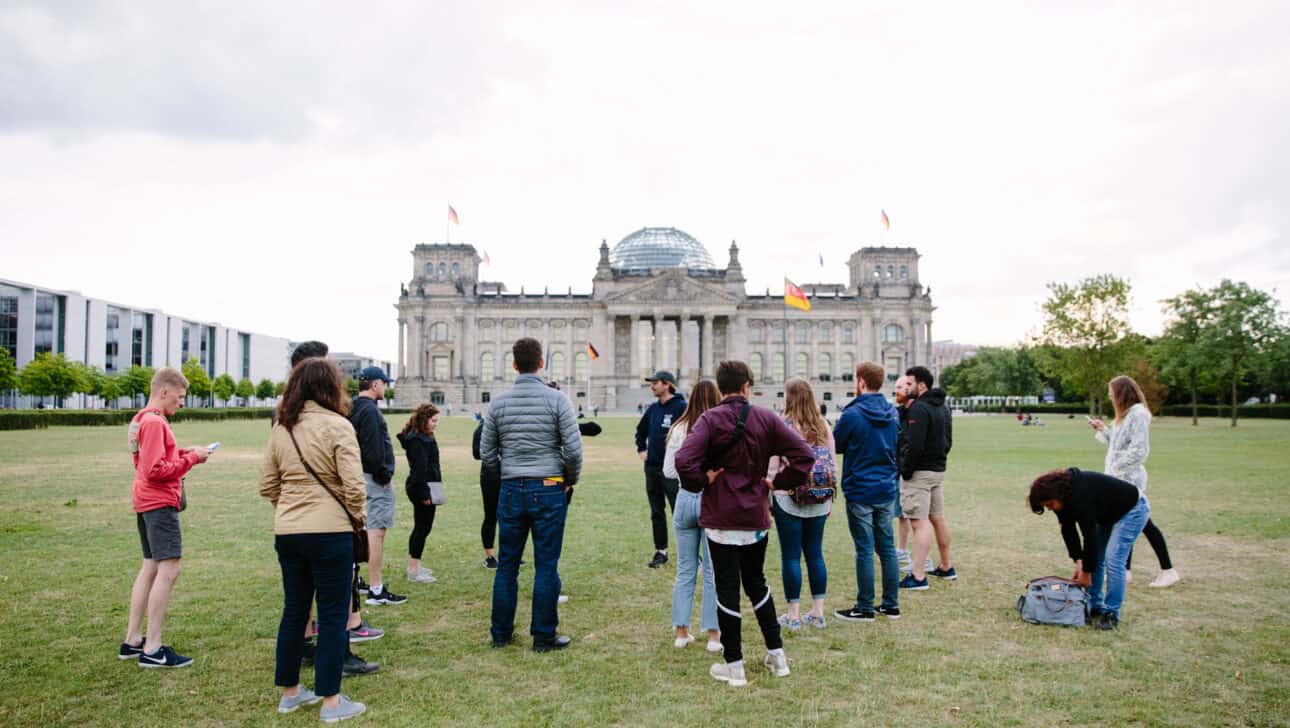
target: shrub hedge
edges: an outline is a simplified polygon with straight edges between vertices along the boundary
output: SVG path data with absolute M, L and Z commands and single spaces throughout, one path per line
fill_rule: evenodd
M 133 417 L 137 409 L 115 410 L 32 410 L 0 411 L 0 430 L 38 429 L 53 426 L 101 426 L 124 425 Z M 172 422 L 187 421 L 210 421 L 234 419 L 269 419 L 273 408 L 260 407 L 256 408 L 183 408 L 169 418 Z
M 1258 404 L 1241 406 L 1239 410 L 1239 418 L 1257 418 L 1290 419 L 1290 403 L 1278 403 L 1274 404 Z M 1021 412 L 1035 414 L 1071 414 L 1082 415 L 1088 413 L 1088 405 L 1083 403 L 1055 403 L 1047 404 L 1026 405 L 1021 408 Z M 1200 417 L 1231 418 L 1231 409 L 1229 405 L 1199 404 L 1196 409 Z M 1159 414 L 1163 416 L 1191 417 L 1192 409 L 1189 404 L 1165 405 Z M 987 413 L 1015 414 L 1017 407 L 990 406 L 977 408 L 974 412 Z M 1108 416 L 1112 413 L 1108 403 L 1104 408 Z

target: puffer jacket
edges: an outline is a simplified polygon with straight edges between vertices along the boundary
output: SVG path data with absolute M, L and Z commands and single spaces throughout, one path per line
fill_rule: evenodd
M 353 427 L 344 416 L 307 401 L 292 432 L 280 425 L 273 426 L 267 450 L 261 464 L 260 494 L 275 505 L 275 534 L 328 533 L 351 532 L 351 521 L 362 523 L 365 519 L 366 492 L 358 443 Z M 314 471 L 345 504 L 344 508 L 306 470 L 292 442 L 293 433 L 302 454 Z
M 537 374 L 520 374 L 513 387 L 493 399 L 483 425 L 480 448 L 482 467 L 489 474 L 497 473 L 500 479 L 564 477 L 565 485 L 572 486 L 577 482 L 582 464 L 582 442 L 577 419 L 568 399 L 560 392 L 547 386 Z

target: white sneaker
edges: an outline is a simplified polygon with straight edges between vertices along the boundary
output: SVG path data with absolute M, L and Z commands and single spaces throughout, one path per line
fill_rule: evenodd
M 557 604 L 565 604 L 569 602 L 569 596 L 562 594 L 560 594 L 557 599 Z
M 695 638 L 691 635 L 687 635 L 683 637 L 679 636 L 674 639 L 674 647 L 679 649 L 684 648 L 695 641 Z
M 1169 587 L 1179 582 L 1181 578 L 1176 569 L 1171 568 L 1161 572 L 1153 582 L 1151 582 L 1150 587 L 1155 588 L 1164 588 Z
M 428 584 L 436 583 L 437 579 L 433 576 L 430 570 L 423 567 L 416 572 L 406 572 L 406 576 L 409 581 Z
M 1125 569 L 1125 583 L 1127 584 L 1132 582 L 1132 574 L 1131 570 Z
M 736 665 L 725 663 L 717 663 L 712 665 L 709 672 L 711 677 L 720 681 L 725 682 L 732 687 L 741 687 L 747 685 L 747 681 L 744 668 L 742 664 Z
M 897 549 L 896 552 L 898 560 L 898 567 L 902 574 L 912 570 L 912 559 L 909 551 L 905 550 Z
M 720 653 L 724 650 L 722 643 L 719 641 L 709 640 L 706 646 L 706 650 L 711 653 Z
M 790 675 L 787 656 L 781 650 L 778 655 L 769 651 L 765 657 L 763 663 L 776 677 L 785 677 Z

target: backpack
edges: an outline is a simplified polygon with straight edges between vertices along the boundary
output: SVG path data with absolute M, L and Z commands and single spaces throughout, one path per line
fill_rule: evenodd
M 798 486 L 790 494 L 791 500 L 800 505 L 815 505 L 829 502 L 834 498 L 837 474 L 836 462 L 833 454 L 827 444 L 811 446 L 815 458 L 806 483 Z
M 1023 621 L 1035 624 L 1042 624 L 1066 626 L 1085 626 L 1087 611 L 1086 590 L 1070 580 L 1055 576 L 1039 577 L 1030 581 L 1026 593 L 1018 598 L 1016 607 Z

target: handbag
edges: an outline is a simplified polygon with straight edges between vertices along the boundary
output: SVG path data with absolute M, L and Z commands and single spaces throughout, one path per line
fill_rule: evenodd
M 1087 614 L 1087 594 L 1084 588 L 1071 580 L 1055 576 L 1047 576 L 1031 580 L 1028 585 L 1027 592 L 1019 598 L 1016 605 L 1021 618 L 1028 623 L 1078 627 L 1085 625 Z
M 432 505 L 438 506 L 443 505 L 446 501 L 446 493 L 444 483 L 437 481 L 432 481 L 427 483 L 430 494 L 430 500 Z
M 352 529 L 354 559 L 355 563 L 366 563 L 369 559 L 368 533 L 362 524 L 357 522 L 338 495 L 321 479 L 304 458 L 293 432 L 288 430 L 292 443 L 303 466 L 310 474 L 340 505 L 350 521 Z

